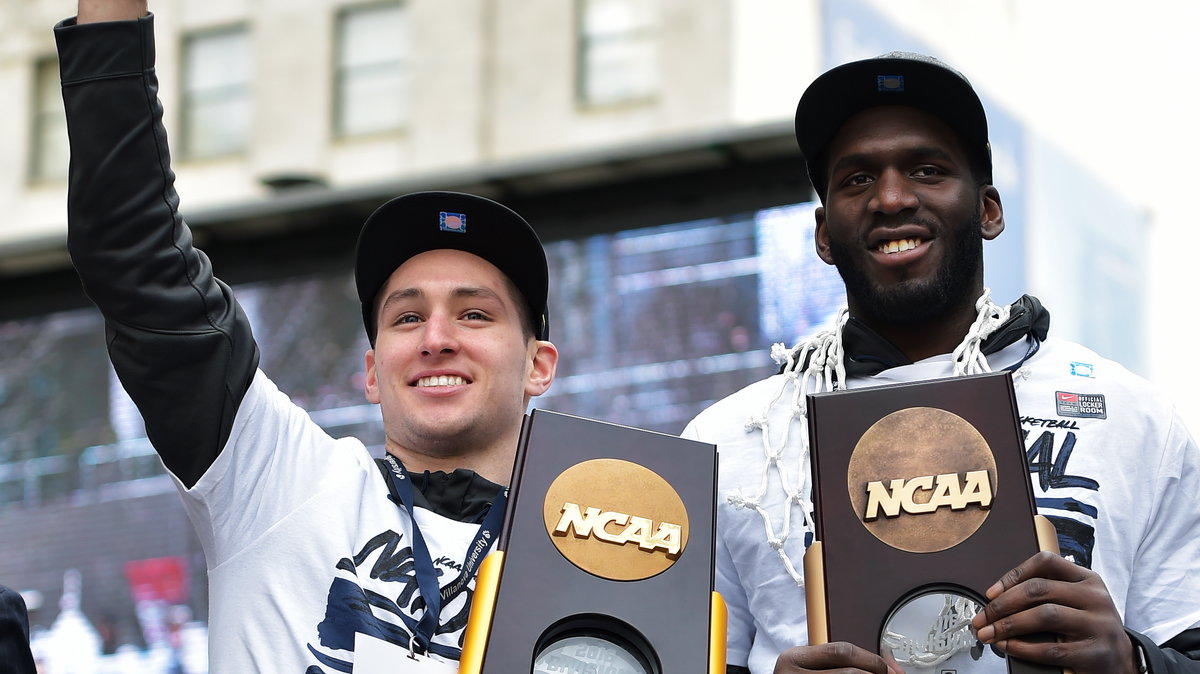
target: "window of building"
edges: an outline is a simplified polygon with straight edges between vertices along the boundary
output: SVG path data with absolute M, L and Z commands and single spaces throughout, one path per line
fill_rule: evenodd
M 409 74 L 410 24 L 407 11 L 401 3 L 390 2 L 348 8 L 340 14 L 338 22 L 334 121 L 336 133 L 341 136 L 361 135 L 395 130 L 407 123 L 409 116 Z
M 649 0 L 579 0 L 578 53 L 578 94 L 582 104 L 601 105 L 634 101 L 652 96 L 659 88 L 659 70 L 657 1 Z
M 35 180 L 55 180 L 65 178 L 67 174 L 69 155 L 64 107 L 61 91 L 58 62 L 54 59 L 44 59 L 37 63 L 35 69 L 35 92 L 30 163 L 30 175 Z
M 214 156 L 242 151 L 248 143 L 251 113 L 251 56 L 249 32 L 242 27 L 195 34 L 185 39 L 183 58 L 183 154 L 190 158 Z

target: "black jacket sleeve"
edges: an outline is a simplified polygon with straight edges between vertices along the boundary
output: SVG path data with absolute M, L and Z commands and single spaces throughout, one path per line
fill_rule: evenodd
M 168 469 L 190 488 L 217 457 L 228 438 L 234 416 L 258 365 L 258 352 L 246 317 L 227 286 L 214 277 L 208 258 L 192 245 L 191 233 L 179 213 L 154 65 L 153 16 L 137 20 L 76 25 L 71 18 L 55 27 L 71 153 L 68 200 L 68 249 L 85 291 L 104 316 L 109 353 L 118 376 L 143 415 L 149 437 Z
M 1146 671 L 1152 674 L 1200 674 L 1200 628 L 1194 628 L 1185 631 L 1161 645 L 1157 645 L 1146 636 L 1128 629 L 1125 630 L 1136 646 L 1140 646 L 1145 656 Z
M 0 586 L 0 671 L 11 674 L 35 674 L 36 668 L 30 648 L 28 620 L 25 605 L 21 595 L 3 586 Z

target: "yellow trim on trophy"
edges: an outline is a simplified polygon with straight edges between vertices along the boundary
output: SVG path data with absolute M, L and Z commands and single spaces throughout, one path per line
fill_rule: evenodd
M 486 557 L 479 567 L 472 604 L 459 665 L 459 674 L 481 674 L 484 655 L 495 607 L 495 603 L 503 563 L 504 551 L 494 551 Z
M 712 594 L 710 616 L 710 633 L 709 666 L 708 670 L 710 674 L 726 674 L 727 620 L 727 610 L 726 605 L 721 595 L 715 590 Z
M 1039 550 L 1052 552 L 1056 554 L 1060 554 L 1060 550 L 1056 530 L 1052 522 L 1047 518 L 1039 514 L 1034 516 L 1036 534 Z
M 803 562 L 806 597 L 807 620 L 810 646 L 829 642 L 826 600 L 826 593 L 822 541 L 813 541 L 805 553 Z

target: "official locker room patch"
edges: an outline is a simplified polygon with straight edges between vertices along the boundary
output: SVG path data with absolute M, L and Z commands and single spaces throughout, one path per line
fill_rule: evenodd
M 1084 394 L 1056 391 L 1056 403 L 1058 415 L 1066 417 L 1107 419 L 1105 399 L 1104 394 Z
M 903 75 L 877 75 L 877 90 L 880 92 L 903 92 L 905 89 L 905 79 Z
M 447 212 L 439 212 L 439 227 L 441 231 L 460 233 L 466 233 L 466 214 Z

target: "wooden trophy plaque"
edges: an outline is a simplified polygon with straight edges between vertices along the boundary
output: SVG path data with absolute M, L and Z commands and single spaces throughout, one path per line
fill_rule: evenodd
M 716 465 L 716 446 L 672 436 L 535 409 L 526 420 L 516 461 L 504 527 L 496 549 L 484 562 L 479 573 L 460 666 L 463 674 L 554 674 L 568 672 L 611 672 L 615 674 L 725 673 L 725 605 L 713 590 Z
M 1011 377 L 1003 372 L 807 396 L 817 540 L 805 555 L 810 642 L 847 641 L 895 660 L 909 672 L 1007 672 L 1018 674 L 1057 672 L 1062 670 L 1006 658 L 974 639 L 967 623 L 985 602 L 983 593 L 1004 574 L 1043 548 L 1058 551 L 1053 525 L 1036 514 Z

